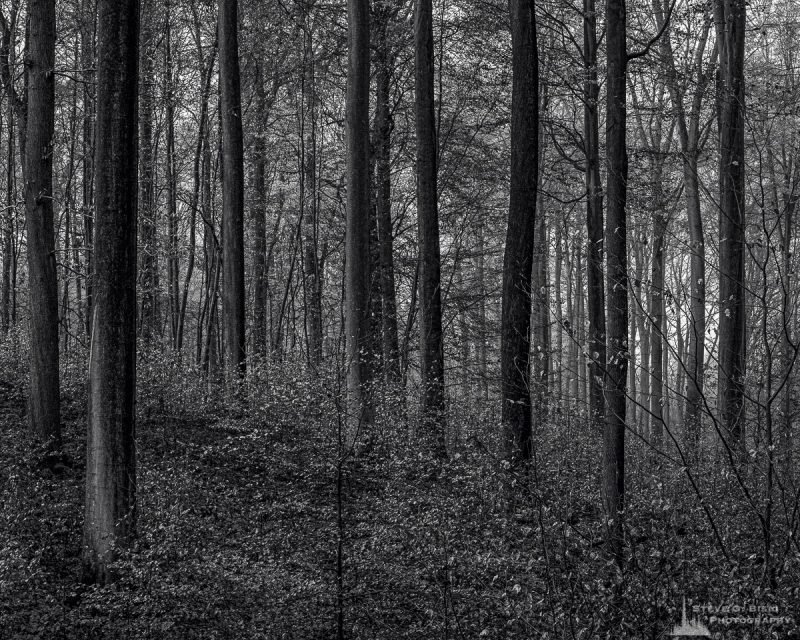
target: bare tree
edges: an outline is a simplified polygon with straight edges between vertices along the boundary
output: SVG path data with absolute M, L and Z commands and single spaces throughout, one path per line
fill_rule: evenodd
M 29 25 L 27 67 L 28 78 L 25 207 L 26 211 L 31 314 L 31 390 L 29 404 L 31 430 L 39 437 L 58 446 L 60 439 L 59 374 L 59 337 L 58 290 L 56 276 L 55 241 L 53 222 L 53 159 L 52 150 L 54 133 L 56 13 L 54 0 L 31 0 L 28 5 Z
M 626 47 L 626 11 L 625 0 L 608 0 L 606 6 L 607 71 L 606 81 L 607 91 L 606 120 L 607 212 L 605 238 L 607 260 L 606 301 L 607 354 L 605 394 L 606 404 L 605 412 L 603 501 L 607 520 L 607 544 L 609 551 L 618 563 L 622 563 L 625 476 L 626 376 L 628 364 L 628 306 L 627 217 L 626 212 L 628 161 L 626 143 L 626 88 L 628 55 Z
M 397 13 L 384 3 L 375 8 L 377 41 L 376 46 L 376 100 L 375 113 L 376 125 L 375 164 L 377 237 L 379 246 L 382 352 L 385 380 L 389 382 L 398 383 L 400 378 L 398 332 L 393 254 L 393 233 L 391 209 L 391 151 L 392 123 L 390 85 L 395 55 L 391 52 L 387 33 L 389 20 Z
M 345 320 L 347 364 L 348 409 L 351 437 L 370 420 L 369 391 L 370 371 L 366 352 L 369 335 L 368 299 L 370 282 L 369 227 L 370 207 L 369 142 L 369 5 L 367 0 L 348 0 L 348 47 L 349 53 L 346 107 L 347 145 L 347 212 L 345 274 L 345 293 L 346 299 Z
M 155 44 L 154 29 L 155 15 L 154 0 L 145 0 L 141 3 L 140 82 L 139 132 L 139 169 L 140 173 L 139 200 L 140 211 L 139 276 L 141 295 L 139 322 L 142 336 L 149 340 L 158 332 L 159 316 L 158 286 L 159 282 L 157 232 L 157 209 L 155 201 L 155 155 L 153 145 L 154 85 L 153 81 Z
M 437 182 L 437 137 L 434 104 L 434 78 L 432 0 L 417 0 L 415 15 L 415 113 L 417 144 L 416 158 L 419 265 L 419 305 L 420 361 L 422 392 L 422 426 L 424 437 L 430 440 L 432 449 L 436 455 L 445 456 L 445 408 L 443 338 L 441 314 L 441 277 Z
M 538 183 L 539 132 L 538 57 L 534 0 L 511 0 L 512 57 L 511 176 L 510 201 L 503 274 L 503 295 L 501 333 L 502 415 L 507 458 L 511 460 L 523 460 L 530 457 L 531 451 L 530 349 L 531 290 Z
M 744 141 L 744 107 L 745 103 L 744 72 L 745 0 L 715 0 L 714 12 L 719 58 L 718 86 L 719 154 L 719 311 L 718 382 L 717 397 L 719 418 L 734 444 L 739 447 L 744 447 L 744 420 L 745 330 L 746 319 L 745 298 L 745 270 Z
M 704 57 L 711 21 L 706 19 L 697 45 L 694 51 L 690 76 L 697 84 L 687 111 L 685 89 L 679 81 L 674 57 L 670 31 L 666 33 L 660 44 L 662 58 L 666 67 L 666 82 L 676 113 L 678 138 L 680 143 L 691 252 L 690 277 L 690 314 L 686 393 L 686 409 L 685 420 L 691 440 L 696 441 L 699 436 L 700 415 L 703 402 L 706 322 L 706 260 L 704 231 L 700 202 L 700 185 L 698 173 L 698 162 L 700 150 L 700 123 L 702 103 L 710 74 L 705 65 Z M 655 0 L 654 9 L 659 24 L 664 22 L 664 9 L 659 0 Z M 710 66 L 714 64 L 717 53 L 716 48 Z
M 218 29 L 222 132 L 223 234 L 223 313 L 227 371 L 233 380 L 245 374 L 246 358 L 244 262 L 244 183 L 239 56 L 238 49 L 238 0 L 220 0 Z
M 599 428 L 603 424 L 605 412 L 604 408 L 603 381 L 606 367 L 605 318 L 605 291 L 603 279 L 603 198 L 600 171 L 599 128 L 598 119 L 599 85 L 597 70 L 597 25 L 595 0 L 584 0 L 583 34 L 584 38 L 583 59 L 586 76 L 584 88 L 584 139 L 586 163 L 585 167 L 587 243 L 587 258 L 586 263 L 588 323 L 587 349 L 589 356 L 589 408 L 590 418 Z
M 98 95 L 95 139 L 96 231 L 93 321 L 89 368 L 88 434 L 84 539 L 84 568 L 87 579 L 104 583 L 112 578 L 109 568 L 117 548 L 130 540 L 135 529 L 136 509 L 135 400 L 136 376 L 136 232 L 137 208 L 137 77 L 139 22 L 139 0 L 98 0 Z

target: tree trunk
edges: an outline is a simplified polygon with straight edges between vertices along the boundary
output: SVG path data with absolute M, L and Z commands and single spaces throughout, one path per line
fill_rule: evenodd
M 781 312 L 782 327 L 781 344 L 781 379 L 785 385 L 781 401 L 782 417 L 780 428 L 780 436 L 782 448 L 782 458 L 784 472 L 790 471 L 793 460 L 793 436 L 792 432 L 793 416 L 792 404 L 793 392 L 793 372 L 795 361 L 795 348 L 792 341 L 794 310 L 792 306 L 792 245 L 792 238 L 794 231 L 794 215 L 800 195 L 800 165 L 795 157 L 793 171 L 786 170 L 783 183 L 783 206 L 784 218 L 782 228 L 782 268 L 783 274 Z
M 180 295 L 177 330 L 177 350 L 182 351 L 184 338 L 186 314 L 190 287 L 196 260 L 196 237 L 197 215 L 200 204 L 200 195 L 202 178 L 201 173 L 202 156 L 209 123 L 208 110 L 211 82 L 216 54 L 216 49 L 212 49 L 208 62 L 204 65 L 201 57 L 200 64 L 202 69 L 202 89 L 199 119 L 199 128 L 193 163 L 193 184 L 191 198 L 189 204 L 189 234 L 187 264 L 182 291 Z
M 136 371 L 136 262 L 137 172 L 137 77 L 139 0 L 98 0 L 98 89 L 96 137 L 96 172 L 97 200 L 95 298 L 89 368 L 89 406 L 84 543 L 84 571 L 87 579 L 103 583 L 112 578 L 109 567 L 116 550 L 130 541 L 136 522 L 135 407 Z
M 244 259 L 244 229 L 243 224 L 244 194 L 243 149 L 238 41 L 238 0 L 219 0 L 219 21 L 218 25 L 223 154 L 222 172 L 223 192 L 223 311 L 227 372 L 232 382 L 244 376 L 246 366 Z
M 598 116 L 599 84 L 597 72 L 597 53 L 596 12 L 595 0 L 584 0 L 584 18 L 583 25 L 584 47 L 583 53 L 586 76 L 584 87 L 584 139 L 586 154 L 585 182 L 587 202 L 586 207 L 587 241 L 586 263 L 588 322 L 587 351 L 589 355 L 589 409 L 591 422 L 599 430 L 604 423 L 605 417 L 604 380 L 606 364 L 605 319 L 605 293 L 603 273 L 603 197 L 600 170 L 600 157 Z
M 6 336 L 12 324 L 14 296 L 13 292 L 15 284 L 13 277 L 14 240 L 16 224 L 15 207 L 15 154 L 13 109 L 9 106 L 7 122 L 7 161 L 6 184 L 6 209 L 3 215 L 3 244 L 2 289 L 2 334 Z
M 567 362 L 566 366 L 567 376 L 566 392 L 567 411 L 568 415 L 573 415 L 575 396 L 577 389 L 576 377 L 577 373 L 577 350 L 575 340 L 575 276 L 574 272 L 575 258 L 575 247 L 570 241 L 570 235 L 567 221 L 563 219 L 564 230 L 565 250 L 564 254 L 567 274 L 566 283 L 566 318 L 564 325 L 566 332 L 567 345 L 566 350 Z
M 532 372 L 533 395 L 535 403 L 533 409 L 538 420 L 546 419 L 550 391 L 549 386 L 551 364 L 550 325 L 550 307 L 548 274 L 549 252 L 547 241 L 547 224 L 541 189 L 542 176 L 540 171 L 538 185 L 536 226 L 534 234 L 535 240 L 532 292 L 533 308 L 532 321 L 532 351 L 533 355 Z M 540 147 L 540 158 L 543 155 Z M 483 260 L 482 254 L 479 259 Z
M 348 373 L 347 377 L 348 397 L 348 436 L 352 439 L 369 424 L 371 417 L 369 395 L 370 370 L 366 355 L 369 328 L 368 303 L 370 281 L 369 226 L 370 211 L 369 180 L 369 6 L 368 0 L 347 0 L 349 59 L 346 104 L 347 150 L 347 204 L 345 284 L 346 296 L 345 324 Z
M 587 395 L 586 397 L 587 373 L 586 342 L 586 320 L 583 257 L 582 259 L 581 233 L 576 244 L 576 306 L 575 333 L 578 351 L 577 356 L 577 373 L 578 389 L 576 396 L 578 415 L 583 415 L 586 409 Z
M 141 91 L 139 113 L 139 171 L 140 177 L 139 194 L 140 220 L 139 263 L 141 299 L 140 325 L 143 338 L 149 342 L 157 335 L 159 323 L 158 278 L 157 209 L 155 202 L 154 179 L 153 121 L 154 103 L 154 31 L 153 26 L 155 18 L 154 0 L 144 0 L 142 4 L 140 58 L 140 79 Z
M 667 229 L 666 205 L 663 201 L 661 188 L 662 170 L 660 160 L 655 160 L 653 171 L 654 178 L 653 189 L 654 216 L 653 221 L 653 252 L 651 270 L 650 311 L 650 326 L 651 390 L 650 405 L 651 437 L 655 446 L 660 448 L 663 436 L 663 413 L 664 399 L 663 395 L 664 341 L 662 330 L 665 325 L 665 306 L 664 302 L 665 272 L 664 255 L 665 237 Z
M 259 60 L 255 65 L 255 107 L 256 129 L 253 141 L 253 178 L 254 202 L 252 208 L 253 238 L 253 275 L 254 281 L 253 320 L 253 348 L 256 355 L 263 356 L 267 354 L 267 319 L 266 314 L 267 302 L 266 257 L 267 249 L 265 176 L 266 172 L 266 138 L 264 130 L 266 126 L 266 102 L 262 64 Z
M 437 194 L 437 134 L 435 126 L 432 0 L 417 0 L 415 16 L 415 111 L 417 146 L 416 156 L 418 241 L 420 255 L 419 294 L 420 362 L 422 393 L 421 420 L 424 437 L 429 440 L 432 451 L 438 456 L 446 456 L 445 433 L 445 398 L 443 340 L 441 313 L 440 254 Z
M 375 152 L 377 193 L 376 198 L 377 229 L 380 259 L 381 319 L 382 345 L 385 381 L 390 384 L 398 384 L 400 380 L 400 371 L 395 282 L 393 259 L 393 233 L 391 211 L 391 149 L 392 117 L 390 107 L 390 83 L 393 61 L 387 40 L 387 28 L 388 16 L 382 13 L 377 28 L 378 41 L 376 45 L 376 139 Z
M 308 360 L 313 368 L 321 362 L 323 353 L 322 335 L 321 283 L 320 263 L 318 257 L 318 224 L 317 125 L 316 63 L 310 23 L 306 28 L 303 76 L 304 111 L 303 120 L 304 133 L 302 167 L 304 177 L 303 194 L 303 280 L 305 328 L 307 338 Z
M 10 17 L 2 21 L 2 39 L 0 43 L 0 74 L 9 105 L 9 137 L 7 166 L 8 174 L 7 190 L 8 206 L 6 230 L 4 241 L 4 270 L 3 277 L 4 327 L 6 331 L 11 326 L 16 326 L 16 276 L 17 262 L 16 229 L 17 225 L 16 214 L 16 169 L 14 161 L 15 151 L 15 141 L 13 137 L 15 126 L 17 131 L 20 163 L 24 181 L 26 159 L 27 111 L 27 90 L 21 94 L 17 92 L 14 81 L 16 53 L 16 31 L 20 8 L 18 0 L 13 0 L 11 4 Z M 27 67 L 23 73 L 27 83 Z
M 177 174 L 175 152 L 175 100 L 174 89 L 175 79 L 172 48 L 171 1 L 167 0 L 165 4 L 164 67 L 164 80 L 166 133 L 167 231 L 168 242 L 167 263 L 167 281 L 170 334 L 173 349 L 178 349 L 179 315 L 180 311 L 179 262 L 179 237 L 177 203 Z
M 607 345 L 606 424 L 604 442 L 604 470 L 603 499 L 607 521 L 607 546 L 618 565 L 622 565 L 625 478 L 624 465 L 626 414 L 626 375 L 628 363 L 628 298 L 626 194 L 628 170 L 626 142 L 626 88 L 627 68 L 625 0 L 608 0 L 606 6 L 607 71 L 606 85 L 607 91 L 606 137 L 607 157 L 607 213 L 605 243 L 607 254 Z
M 29 0 L 29 27 L 27 69 L 28 75 L 26 166 L 26 210 L 31 322 L 30 372 L 31 384 L 29 403 L 30 426 L 33 434 L 57 447 L 60 443 L 58 297 L 53 220 L 53 167 L 52 148 L 54 136 L 56 12 L 54 0 Z
M 539 142 L 538 59 L 535 8 L 533 0 L 511 0 L 512 60 L 511 167 L 510 201 L 503 274 L 503 294 L 501 328 L 501 358 L 502 414 L 506 457 L 512 461 L 529 459 L 532 453 L 532 416 L 530 396 L 530 340 L 531 290 L 538 181 Z
M 86 295 L 85 299 L 86 309 L 86 335 L 90 337 L 93 315 L 94 288 L 93 283 L 94 261 L 93 255 L 94 245 L 94 181 L 95 175 L 94 166 L 95 143 L 94 138 L 96 97 L 95 82 L 95 38 L 97 23 L 97 0 L 82 0 L 81 13 L 82 18 L 80 34 L 81 40 L 81 65 L 83 72 L 83 109 L 82 162 L 83 184 L 82 203 L 83 211 L 86 282 Z
M 720 156 L 719 161 L 719 294 L 720 308 L 719 313 L 718 382 L 717 398 L 719 418 L 734 447 L 744 451 L 744 396 L 746 315 L 744 274 L 745 254 L 744 160 L 744 109 L 745 99 L 744 78 L 745 0 L 715 0 L 714 9 L 719 57 L 719 71 L 718 102 Z
M 689 347 L 687 360 L 685 424 L 691 450 L 697 445 L 700 434 L 700 418 L 703 405 L 706 317 L 705 241 L 700 203 L 700 187 L 698 173 L 698 161 L 700 137 L 700 121 L 702 102 L 708 80 L 703 58 L 711 23 L 707 17 L 694 56 L 693 74 L 696 79 L 696 87 L 687 119 L 684 91 L 679 84 L 674 58 L 670 32 L 666 33 L 660 43 L 662 56 L 666 65 L 666 82 L 676 113 L 678 137 L 680 141 L 691 253 L 690 264 L 690 310 L 688 334 Z M 657 22 L 661 25 L 665 20 L 663 4 L 659 0 L 655 0 L 654 5 Z M 710 64 L 714 65 L 717 54 L 716 47 Z
M 550 397 L 551 343 L 550 336 L 550 293 L 548 267 L 549 263 L 549 253 L 546 210 L 544 206 L 543 172 L 538 172 L 537 183 L 537 212 L 534 236 L 533 278 L 531 288 L 533 309 L 532 320 L 532 345 L 533 361 L 532 365 L 533 420 L 542 421 L 546 419 Z M 539 109 L 540 113 L 538 137 L 540 158 L 546 156 L 546 138 L 543 133 L 542 113 L 547 114 L 549 103 L 549 84 L 544 82 L 540 90 Z
M 562 284 L 563 245 L 562 240 L 562 225 L 558 221 L 554 224 L 555 230 L 555 272 L 554 276 L 555 284 L 556 328 L 556 338 L 555 379 L 556 401 L 559 413 L 563 410 L 563 385 L 564 341 L 563 310 L 562 305 L 563 301 Z
M 476 261 L 476 269 L 478 300 L 477 310 L 478 320 L 476 343 L 478 364 L 478 398 L 487 402 L 489 398 L 489 384 L 486 341 L 487 337 L 486 296 L 485 259 L 485 232 L 483 223 L 479 221 L 478 232 L 478 243 Z M 547 329 L 548 343 L 548 354 L 549 352 L 549 338 L 550 328 L 548 325 Z M 546 227 L 544 233 L 546 234 Z
M 638 300 L 634 300 L 630 305 L 631 315 L 635 318 L 638 330 L 640 353 L 638 367 L 640 381 L 638 391 L 638 400 L 631 416 L 631 422 L 637 425 L 642 435 L 649 437 L 651 422 L 649 411 L 651 392 L 651 336 L 654 330 L 650 323 L 648 315 L 649 305 L 649 286 L 644 281 L 647 265 L 647 256 L 644 249 L 645 237 L 641 234 L 635 251 L 636 271 L 635 293 Z M 636 375 L 635 360 L 631 359 L 629 365 L 634 369 L 632 375 Z

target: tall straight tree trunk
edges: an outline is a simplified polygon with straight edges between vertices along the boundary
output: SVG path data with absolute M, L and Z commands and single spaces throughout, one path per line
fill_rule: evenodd
M 650 327 L 651 389 L 650 406 L 651 436 L 655 446 L 660 447 L 663 435 L 664 379 L 663 375 L 664 361 L 664 340 L 662 336 L 665 318 L 664 290 L 665 286 L 664 268 L 664 249 L 667 224 L 665 205 L 661 196 L 661 185 L 662 171 L 660 160 L 656 160 L 657 165 L 654 169 L 654 190 L 653 201 L 655 205 L 653 228 L 653 251 L 651 277 L 650 306 Z
M 82 200 L 83 212 L 86 284 L 86 335 L 91 336 L 94 294 L 93 279 L 94 261 L 93 257 L 94 243 L 94 161 L 95 143 L 94 139 L 96 100 L 95 79 L 95 44 L 97 20 L 97 0 L 82 0 L 81 9 L 82 18 L 80 31 L 81 45 L 81 64 L 84 82 L 83 87 L 82 166 L 83 179 L 82 184 Z
M 190 288 L 196 260 L 197 215 L 200 205 L 200 196 L 202 179 L 201 170 L 203 150 L 209 123 L 208 110 L 212 76 L 217 49 L 213 48 L 207 63 L 200 58 L 202 85 L 201 102 L 199 118 L 199 128 L 193 161 L 193 183 L 192 192 L 189 204 L 189 234 L 187 264 L 183 282 L 183 287 L 179 299 L 179 305 L 177 329 L 177 349 L 181 351 L 183 346 L 186 316 Z
M 551 346 L 550 335 L 550 293 L 548 268 L 549 264 L 549 251 L 547 231 L 547 217 L 544 205 L 543 172 L 538 172 L 537 195 L 537 212 L 534 236 L 534 252 L 531 290 L 533 307 L 532 320 L 532 341 L 531 345 L 533 356 L 532 368 L 533 420 L 546 420 L 550 393 Z M 539 104 L 539 158 L 546 156 L 546 138 L 542 131 L 543 125 L 541 115 L 547 113 L 549 106 L 549 83 L 544 83 L 540 89 Z
M 566 367 L 568 374 L 566 389 L 568 415 L 572 415 L 574 411 L 575 395 L 577 391 L 577 350 L 575 330 L 575 260 L 575 246 L 570 241 L 570 234 L 568 228 L 568 222 L 564 219 L 565 259 L 567 268 L 566 307 L 567 318 L 565 325 L 567 336 L 567 363 Z
M 555 270 L 554 278 L 556 314 L 556 340 L 555 377 L 556 401 L 560 413 L 563 409 L 563 372 L 564 352 L 563 338 L 564 334 L 563 325 L 563 319 L 562 268 L 563 258 L 562 225 L 558 221 L 554 224 L 555 256 Z
M 478 301 L 477 307 L 478 321 L 476 342 L 479 378 L 478 383 L 478 398 L 488 402 L 489 396 L 489 386 L 487 348 L 486 342 L 487 336 L 486 295 L 485 260 L 485 232 L 483 222 L 479 222 L 478 231 L 478 243 L 476 261 L 476 270 Z M 550 350 L 550 329 L 549 324 L 547 328 L 548 346 L 548 354 Z M 546 236 L 546 227 L 543 232 Z
M 686 409 L 685 420 L 688 434 L 692 443 L 696 444 L 700 436 L 700 417 L 703 404 L 704 386 L 706 317 L 705 241 L 700 203 L 700 188 L 698 174 L 698 149 L 699 127 L 696 135 L 688 136 L 684 154 L 683 171 L 686 195 L 687 214 L 691 245 L 690 278 L 689 356 L 687 368 L 688 372 L 686 390 Z
M 140 179 L 139 192 L 140 222 L 139 261 L 141 300 L 140 325 L 142 336 L 149 341 L 157 335 L 159 323 L 158 286 L 157 209 L 155 204 L 154 173 L 155 160 L 153 147 L 154 75 L 154 23 L 155 19 L 154 0 L 144 0 L 142 4 L 140 56 L 140 81 L 141 91 L 139 113 L 139 165 Z
M 606 146 L 607 150 L 607 212 L 605 242 L 607 257 L 607 311 L 606 422 L 604 438 L 604 466 L 603 500 L 607 522 L 607 548 L 618 564 L 622 565 L 625 476 L 626 376 L 628 362 L 628 300 L 626 195 L 628 170 L 626 139 L 626 86 L 628 57 L 626 47 L 626 11 L 625 0 L 608 0 L 606 6 L 607 74 Z
M 744 80 L 745 0 L 715 0 L 714 10 L 719 56 L 718 99 L 719 134 L 719 304 L 718 390 L 717 399 L 719 418 L 734 447 L 744 450 L 744 419 L 745 333 L 746 328 L 745 283 L 744 130 L 745 85 Z
M 531 290 L 538 181 L 539 142 L 538 57 L 534 0 L 511 0 L 512 61 L 511 164 L 511 180 L 509 214 L 504 261 L 501 337 L 502 422 L 506 457 L 512 461 L 529 459 L 532 452 L 532 415 L 530 395 L 530 340 Z
M 165 2 L 165 25 L 164 78 L 166 134 L 167 228 L 168 229 L 167 282 L 170 328 L 170 335 L 173 349 L 178 349 L 179 297 L 179 239 L 177 203 L 177 176 L 175 152 L 175 116 L 174 75 L 172 49 L 171 1 Z
M 418 243 L 420 255 L 419 294 L 420 361 L 422 392 L 422 429 L 436 456 L 446 456 L 445 433 L 445 398 L 443 340 L 441 313 L 440 253 L 437 194 L 437 136 L 435 123 L 432 0 L 417 0 L 415 16 L 415 111 L 417 146 L 416 157 L 417 191 Z
M 550 335 L 550 309 L 548 273 L 549 249 L 547 242 L 547 224 L 545 212 L 542 202 L 542 176 L 540 171 L 537 198 L 537 209 L 533 266 L 532 299 L 533 303 L 532 324 L 532 343 L 533 361 L 532 380 L 535 403 L 534 409 L 538 419 L 545 419 L 549 399 L 550 361 L 551 354 Z M 540 158 L 544 154 L 540 148 Z
M 400 379 L 400 367 L 396 299 L 393 257 L 393 233 L 391 211 L 391 143 L 392 123 L 390 107 L 390 84 L 393 61 L 387 40 L 388 12 L 383 11 L 380 16 L 377 26 L 376 60 L 376 131 L 377 135 L 375 152 L 376 174 L 376 212 L 380 262 L 381 320 L 382 347 L 385 379 L 387 383 L 399 384 Z
M 578 387 L 576 398 L 579 416 L 583 414 L 586 409 L 587 401 L 586 388 L 587 382 L 586 331 L 586 320 L 584 274 L 583 249 L 580 242 L 581 237 L 576 244 L 576 325 L 575 329 L 578 351 L 577 373 Z
M 20 0 L 12 0 L 9 20 L 4 17 L 1 24 L 2 30 L 2 40 L 0 44 L 0 73 L 6 94 L 12 109 L 18 135 L 20 166 L 24 180 L 26 168 L 27 102 L 28 71 L 27 64 L 23 66 L 24 89 L 21 93 L 17 91 L 15 84 L 16 44 L 16 34 L 20 9 Z M 28 41 L 26 37 L 23 59 L 27 58 L 28 48 Z
M 232 380 L 243 377 L 246 367 L 246 337 L 245 333 L 244 238 L 243 223 L 244 193 L 243 150 L 239 58 L 238 49 L 238 0 L 219 0 L 219 73 L 221 86 L 223 215 L 223 318 L 227 372 Z
M 633 422 L 639 427 L 640 431 L 645 437 L 649 437 L 651 422 L 649 411 L 651 392 L 651 336 L 654 330 L 648 318 L 649 308 L 649 295 L 648 286 L 644 281 L 647 268 L 647 256 L 644 249 L 645 237 L 640 235 L 635 251 L 636 271 L 635 294 L 638 299 L 633 301 L 630 305 L 631 315 L 635 318 L 638 331 L 640 352 L 638 365 L 639 375 L 638 401 L 631 416 Z M 629 366 L 634 369 L 633 375 L 636 375 L 635 360 L 631 359 Z M 639 419 L 633 418 L 638 414 Z
M 18 139 L 18 155 L 24 183 L 26 158 L 27 112 L 27 91 L 19 93 L 15 86 L 16 44 L 17 27 L 20 9 L 19 0 L 12 0 L 9 17 L 2 20 L 2 38 L 0 42 L 0 74 L 9 106 L 8 121 L 9 131 L 7 169 L 8 170 L 7 193 L 8 205 L 6 229 L 3 279 L 4 321 L 6 330 L 11 326 L 16 326 L 16 292 L 17 251 L 16 230 L 17 226 L 16 213 L 16 190 L 15 141 L 13 136 L 16 129 Z M 23 72 L 27 83 L 27 67 Z
M 596 12 L 595 0 L 584 0 L 584 20 L 583 25 L 584 47 L 583 54 L 586 77 L 584 88 L 584 137 L 586 153 L 585 181 L 587 202 L 586 207 L 587 243 L 586 263 L 588 322 L 587 351 L 589 355 L 589 411 L 591 423 L 599 430 L 605 421 L 604 381 L 606 362 L 605 290 L 603 276 L 603 197 L 600 170 L 599 131 L 598 116 L 599 84 L 597 70 L 597 53 Z
M 308 360 L 312 366 L 316 366 L 321 362 L 323 353 L 322 335 L 321 282 L 320 264 L 318 256 L 318 195 L 317 120 L 318 104 L 316 81 L 316 63 L 311 23 L 309 19 L 305 39 L 304 66 L 303 73 L 304 115 L 303 168 L 303 236 L 302 240 L 303 256 L 303 281 L 305 328 L 307 338 Z
M 267 247 L 266 214 L 266 139 L 264 129 L 266 125 L 266 100 L 263 82 L 262 62 L 258 60 L 255 64 L 255 97 L 256 130 L 253 141 L 253 179 L 254 201 L 252 206 L 253 238 L 253 276 L 254 280 L 253 321 L 253 347 L 256 355 L 263 356 L 267 354 L 267 266 L 266 261 Z
M 53 220 L 53 167 L 52 148 L 54 136 L 56 12 L 54 0 L 30 0 L 28 7 L 29 19 L 28 54 L 26 64 L 28 69 L 26 186 L 25 190 L 30 292 L 31 329 L 30 365 L 31 385 L 29 403 L 30 426 L 34 434 L 55 446 L 60 445 L 58 298 Z
M 687 342 L 683 332 L 682 321 L 679 313 L 676 313 L 677 353 L 679 354 L 677 364 L 678 373 L 676 380 L 675 388 L 678 399 L 677 406 L 677 410 L 680 416 L 685 416 L 686 409 L 685 402 L 685 396 L 681 396 L 681 392 L 686 386 L 686 373 L 681 363 L 688 362 Z
M 69 141 L 68 145 L 66 183 L 64 189 L 64 266 L 62 270 L 63 293 L 61 310 L 62 336 L 62 349 L 61 354 L 66 355 L 70 346 L 71 338 L 74 333 L 71 326 L 70 287 L 74 276 L 76 299 L 77 303 L 75 312 L 81 325 L 81 288 L 80 265 L 73 223 L 74 212 L 75 155 L 77 139 L 78 82 L 73 82 L 70 100 L 70 110 L 68 118 L 68 130 Z M 78 43 L 76 39 L 73 48 L 73 62 L 77 65 L 79 58 Z M 0 117 L 0 129 L 2 128 L 1 115 Z
M 2 217 L 3 222 L 2 303 L 2 330 L 3 336 L 7 334 L 12 323 L 13 311 L 13 291 L 15 284 L 13 280 L 14 239 L 16 226 L 15 207 L 15 164 L 14 119 L 12 107 L 9 103 L 7 122 L 7 150 L 6 158 L 7 162 L 6 179 L 6 204 L 5 211 Z
M 660 43 L 662 57 L 666 65 L 666 82 L 676 113 L 678 137 L 681 147 L 683 176 L 691 254 L 690 261 L 690 311 L 688 333 L 688 351 L 686 383 L 686 406 L 684 418 L 687 434 L 692 451 L 697 444 L 700 434 L 700 417 L 703 404 L 706 318 L 705 242 L 700 203 L 700 188 L 698 170 L 701 107 L 708 79 L 705 69 L 704 53 L 712 21 L 707 17 L 694 53 L 694 63 L 692 72 L 696 80 L 696 86 L 687 117 L 684 92 L 678 81 L 670 33 L 666 33 Z M 665 19 L 663 2 L 654 0 L 654 11 L 660 26 Z M 715 48 L 711 63 L 715 61 L 718 54 Z
M 785 386 L 781 400 L 782 418 L 780 429 L 780 436 L 782 443 L 782 457 L 784 470 L 791 469 L 793 458 L 793 435 L 792 431 L 793 417 L 792 403 L 794 383 L 792 378 L 795 356 L 792 342 L 793 324 L 793 317 L 796 313 L 792 307 L 792 239 L 795 224 L 794 215 L 800 195 L 800 158 L 795 157 L 793 170 L 785 172 L 783 187 L 783 199 L 784 219 L 782 227 L 782 269 L 783 273 L 781 309 L 782 313 L 781 360 L 781 378 Z
M 629 355 L 627 401 L 627 417 L 630 423 L 635 426 L 639 425 L 639 417 L 637 412 L 638 404 L 641 399 L 637 395 L 638 391 L 636 370 L 637 362 L 641 362 L 641 355 L 637 350 L 637 337 L 641 342 L 641 337 L 637 335 L 637 322 L 636 305 L 634 302 L 629 315 Z M 645 367 L 640 364 L 639 367 Z
M 369 222 L 370 215 L 369 178 L 369 5 L 368 0 L 348 0 L 348 75 L 346 105 L 347 147 L 347 207 L 345 272 L 345 324 L 348 373 L 347 377 L 349 437 L 354 438 L 371 420 L 369 394 L 370 370 L 366 352 L 369 336 L 368 300 L 370 283 Z
M 84 543 L 84 570 L 87 579 L 103 583 L 112 578 L 109 566 L 117 549 L 129 542 L 134 532 L 136 519 L 135 399 L 136 381 L 136 287 L 137 151 L 137 78 L 139 19 L 139 0 L 98 0 L 98 101 L 96 133 L 96 177 L 97 197 L 95 295 L 89 369 L 88 433 Z

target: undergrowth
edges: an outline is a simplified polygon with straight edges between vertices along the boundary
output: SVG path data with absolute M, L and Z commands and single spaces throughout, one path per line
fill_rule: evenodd
M 413 432 L 414 402 L 384 394 L 367 445 L 351 456 L 339 436 L 344 417 L 336 377 L 309 376 L 298 363 L 255 366 L 247 388 L 233 398 L 188 365 L 164 355 L 140 358 L 137 439 L 139 507 L 138 538 L 119 555 L 116 583 L 101 588 L 80 583 L 86 397 L 80 364 L 64 365 L 64 464 L 49 468 L 25 432 L 24 373 L 7 345 L 0 355 L 0 637 L 13 639 L 174 638 L 290 639 L 334 638 L 340 610 L 345 637 L 372 640 L 402 638 L 662 638 L 679 619 L 681 603 L 766 603 L 800 619 L 800 570 L 796 544 L 785 533 L 795 525 L 790 494 L 775 518 L 778 567 L 776 588 L 764 586 L 760 524 L 724 462 L 709 454 L 692 470 L 703 500 L 691 487 L 684 467 L 654 459 L 652 451 L 636 438 L 628 439 L 627 558 L 622 575 L 604 553 L 598 474 L 600 439 L 582 420 L 554 414 L 536 425 L 536 457 L 527 469 L 509 469 L 499 457 L 497 407 L 462 398 L 452 400 L 450 456 L 443 464 L 422 454 Z M 725 638 L 793 637 L 790 628 L 718 627 Z M 758 472 L 750 469 L 745 481 L 758 486 Z M 341 479 L 341 521 L 338 509 L 337 478 Z M 719 528 L 722 544 L 715 537 L 710 520 Z

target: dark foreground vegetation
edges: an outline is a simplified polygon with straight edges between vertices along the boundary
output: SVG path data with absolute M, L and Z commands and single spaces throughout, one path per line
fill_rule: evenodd
M 680 465 L 657 459 L 639 439 L 630 437 L 625 575 L 603 551 L 597 452 L 600 438 L 580 419 L 555 414 L 535 428 L 535 457 L 527 471 L 512 470 L 500 459 L 496 406 L 454 402 L 448 460 L 441 462 L 420 453 L 395 400 L 385 397 L 371 443 L 354 458 L 341 448 L 338 437 L 342 408 L 334 375 L 313 381 L 299 367 L 253 370 L 246 400 L 233 402 L 170 358 L 140 357 L 137 448 L 140 516 L 136 541 L 114 561 L 115 583 L 103 586 L 81 584 L 81 564 L 86 428 L 84 376 L 78 364 L 65 366 L 63 399 L 65 459 L 46 459 L 31 446 L 24 416 L 25 346 L 8 342 L 3 348 L 0 402 L 0 638 L 205 638 L 336 638 L 339 617 L 346 638 L 593 638 L 605 633 L 614 619 L 613 638 L 662 638 L 680 618 L 681 597 L 714 604 L 763 603 L 799 619 L 800 586 L 795 489 L 783 487 L 772 522 L 777 587 L 765 590 L 762 527 L 724 456 L 709 446 L 690 470 L 702 501 Z M 724 638 L 792 638 L 790 628 L 742 626 L 726 629 Z M 740 468 L 745 486 L 759 482 L 756 464 Z M 715 539 L 709 514 L 721 537 Z

